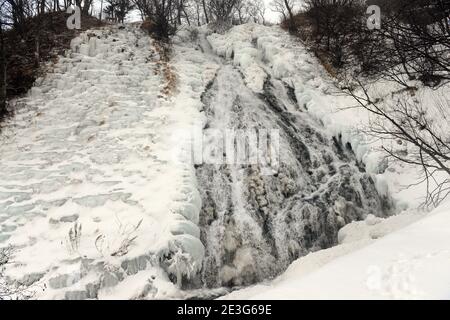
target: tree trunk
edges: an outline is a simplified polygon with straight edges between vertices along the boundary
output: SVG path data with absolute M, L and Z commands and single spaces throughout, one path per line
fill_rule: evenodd
M 183 12 L 186 18 L 188 25 L 191 26 L 191 22 L 190 21 L 189 16 L 186 11 L 185 7 L 183 7 Z
M 289 16 L 289 17 L 292 21 L 294 17 L 293 14 L 293 8 L 290 7 L 288 0 L 284 0 L 286 8 L 288 12 Z
M 198 3 L 196 3 L 196 7 L 197 19 L 197 23 L 199 27 L 201 26 L 200 13 L 200 7 Z
M 100 15 L 99 19 L 101 20 L 99 21 L 102 21 L 103 7 L 103 0 L 101 0 Z
M 209 24 L 209 19 L 207 11 L 207 8 L 205 0 L 202 0 L 202 3 L 205 16 L 206 23 Z
M 45 13 L 45 6 L 46 2 L 45 0 L 41 0 L 40 4 L 40 8 L 39 13 L 41 14 Z
M 86 15 L 90 14 L 89 13 L 90 8 L 91 6 L 92 0 L 85 0 L 84 5 L 82 9 L 82 12 Z

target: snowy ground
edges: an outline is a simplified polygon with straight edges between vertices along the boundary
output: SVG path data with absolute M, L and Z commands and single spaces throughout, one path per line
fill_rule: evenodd
M 425 217 L 421 215 L 407 215 L 394 217 L 383 221 L 370 220 L 352 225 L 342 231 L 343 238 L 341 244 L 332 248 L 310 254 L 293 263 L 285 273 L 272 282 L 237 291 L 228 295 L 223 299 L 331 299 L 335 300 L 350 299 L 450 299 L 450 246 L 450 232 L 448 226 L 450 222 L 450 202 Z M 415 220 L 420 220 L 406 227 L 405 226 Z M 345 239 L 348 235 L 352 239 Z
M 250 24 L 237 27 L 225 35 L 207 34 L 205 29 L 198 34 L 183 29 L 174 40 L 173 56 L 170 63 L 177 78 L 176 89 L 167 93 L 162 60 L 154 43 L 133 25 L 89 31 L 73 41 L 72 48 L 31 91 L 27 97 L 18 100 L 18 112 L 0 136 L 0 246 L 12 245 L 17 248 L 12 264 L 5 270 L 9 281 L 32 284 L 37 298 L 62 299 L 84 299 L 181 298 L 198 294 L 180 290 L 174 282 L 183 275 L 192 279 L 200 271 L 206 252 L 200 240 L 201 181 L 192 163 L 180 161 L 178 156 L 186 151 L 183 134 L 194 128 L 204 128 L 208 122 L 225 128 L 229 122 L 233 105 L 231 99 L 239 95 L 247 97 L 262 94 L 269 76 L 279 83 L 293 89 L 295 98 L 282 94 L 276 98 L 293 108 L 292 100 L 320 124 L 318 131 L 330 138 L 341 135 L 344 144 L 350 142 L 357 159 L 364 162 L 380 194 L 394 198 L 399 215 L 384 219 L 365 214 L 366 220 L 345 226 L 339 233 L 339 246 L 310 254 L 294 262 L 287 271 L 275 280 L 231 293 L 224 298 L 338 298 L 450 298 L 448 270 L 450 260 L 448 203 L 429 215 L 417 210 L 423 185 L 409 190 L 403 187 L 415 181 L 417 172 L 390 162 L 380 171 L 381 160 L 376 144 L 370 145 L 356 129 L 367 121 L 367 115 L 354 109 L 341 109 L 355 104 L 351 99 L 336 95 L 333 85 L 314 57 L 281 29 Z M 213 118 L 205 114 L 202 94 L 215 81 L 229 82 L 212 99 Z M 239 272 L 252 262 L 244 251 L 240 262 L 247 261 L 228 273 Z M 289 115 L 301 114 L 298 110 L 288 109 Z M 228 290 L 219 290 L 209 296 L 221 295 Z M 232 197 L 240 197 L 238 185 Z M 247 102 L 247 108 L 257 107 Z M 215 231 L 222 231 L 220 224 Z

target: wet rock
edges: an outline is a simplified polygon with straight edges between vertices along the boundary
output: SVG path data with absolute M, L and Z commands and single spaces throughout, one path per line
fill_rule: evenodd
M 120 279 L 118 276 L 112 273 L 108 272 L 104 274 L 101 280 L 101 288 L 107 288 L 116 286 L 119 283 Z
M 69 223 L 74 222 L 78 220 L 79 216 L 78 214 L 74 214 L 72 215 L 61 217 L 59 221 L 65 223 Z
M 150 261 L 150 257 L 145 255 L 144 256 L 140 256 L 136 258 L 128 260 L 123 261 L 121 265 L 122 269 L 129 275 L 133 275 L 139 272 L 140 271 L 147 269 L 147 267 Z
M 100 290 L 100 284 L 96 282 L 94 283 L 90 283 L 86 285 L 86 291 L 87 299 L 97 299 L 98 295 L 98 291 Z
M 69 287 L 74 284 L 78 282 L 80 279 L 80 275 L 78 274 L 63 274 L 50 279 L 49 282 L 49 286 L 53 289 L 59 289 Z
M 46 273 L 30 273 L 32 274 L 28 274 L 21 279 L 20 282 L 24 287 L 29 287 L 33 285 L 37 282 L 42 279 L 45 274 Z

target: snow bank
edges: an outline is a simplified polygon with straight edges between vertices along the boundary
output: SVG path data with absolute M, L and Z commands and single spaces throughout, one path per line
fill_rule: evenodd
M 55 64 L 44 78 L 38 79 L 29 96 L 18 101 L 22 107 L 10 125 L 5 127 L 1 137 L 0 208 L 0 246 L 12 245 L 17 248 L 13 263 L 4 272 L 13 281 L 28 281 L 36 290 L 36 298 L 63 299 L 162 297 L 177 291 L 165 273 L 170 265 L 177 270 L 177 278 L 186 276 L 201 267 L 204 251 L 197 225 L 202 202 L 197 189 L 194 168 L 189 164 L 174 161 L 173 155 L 182 145 L 173 143 L 170 136 L 178 128 L 201 122 L 199 98 L 194 89 L 199 83 L 203 86 L 203 79 L 181 74 L 180 79 L 189 89 L 181 86 L 179 95 L 175 92 L 168 96 L 162 93 L 165 84 L 157 51 L 151 39 L 135 26 L 130 25 L 121 30 L 116 26 L 85 32 L 71 42 L 71 50 Z M 187 257 L 188 264 L 178 265 L 172 256 L 179 252 Z
M 447 202 L 422 219 L 422 214 L 401 215 L 382 220 L 369 217 L 366 221 L 350 225 L 343 229 L 341 233 L 342 244 L 334 248 L 313 253 L 294 262 L 286 272 L 272 283 L 235 292 L 225 297 L 231 299 L 398 299 L 450 299 L 450 229 L 450 202 Z

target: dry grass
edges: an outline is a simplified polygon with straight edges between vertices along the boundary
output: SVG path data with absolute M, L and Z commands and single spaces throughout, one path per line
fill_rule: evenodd
M 317 50 L 314 50 L 314 53 L 320 63 L 328 74 L 332 77 L 336 79 L 338 79 L 339 75 L 339 72 L 338 71 L 332 64 L 329 60 L 326 54 Z
M 313 24 L 310 18 L 305 13 L 301 12 L 294 16 L 293 21 L 294 19 L 293 25 L 296 27 L 293 30 L 288 27 L 293 23 L 289 20 L 286 20 L 281 23 L 281 27 L 285 30 L 289 32 L 294 36 L 299 38 L 300 41 L 305 44 L 306 47 L 312 51 L 320 63 L 328 74 L 332 77 L 337 79 L 339 74 L 339 70 L 331 64 L 329 53 L 322 50 L 318 49 L 314 42 L 313 36 L 314 32 Z
M 175 91 L 177 84 L 177 77 L 170 63 L 171 50 L 170 45 L 160 41 L 155 41 L 155 48 L 160 57 L 160 61 L 157 62 L 157 68 L 155 71 L 156 74 L 161 74 L 165 81 L 164 87 L 161 91 L 161 95 L 167 97 L 171 96 Z

